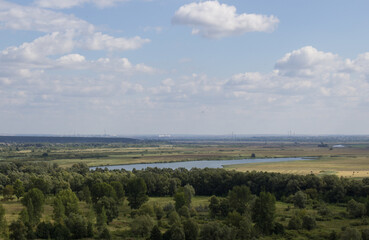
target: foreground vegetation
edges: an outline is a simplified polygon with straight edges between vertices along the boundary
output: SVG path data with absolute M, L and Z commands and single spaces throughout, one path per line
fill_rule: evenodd
M 84 164 L 76 164 L 69 168 L 61 168 L 54 164 L 42 163 L 21 163 L 4 163 L 0 165 L 0 182 L 3 198 L 0 210 L 0 230 L 2 238 L 21 239 L 191 239 L 368 239 L 369 229 L 369 178 L 356 180 L 329 175 L 321 177 L 311 174 L 303 176 L 299 175 L 258 172 L 238 172 L 221 169 L 194 169 L 189 171 L 185 169 L 152 169 L 130 172 L 124 170 L 106 171 L 102 170 L 92 171 Z
M 0 143 L 0 239 L 202 239 L 369 239 L 369 142 L 344 142 L 345 148 L 333 148 L 338 142 L 325 143 L 309 141 L 304 142 L 286 141 L 268 142 L 264 141 L 155 141 L 62 143 Z M 264 158 L 266 157 L 315 157 L 314 160 L 227 166 L 227 169 L 149 169 L 131 172 L 123 170 L 108 171 L 103 169 L 90 171 L 89 166 L 131 163 L 158 162 L 216 159 Z

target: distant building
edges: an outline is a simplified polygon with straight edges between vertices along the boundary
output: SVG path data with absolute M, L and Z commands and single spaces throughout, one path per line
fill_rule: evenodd
M 334 145 L 331 147 L 336 148 L 344 148 L 346 146 L 342 145 Z

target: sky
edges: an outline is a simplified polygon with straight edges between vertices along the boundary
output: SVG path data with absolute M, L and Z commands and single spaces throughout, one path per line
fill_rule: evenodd
M 0 0 L 0 135 L 22 134 L 95 135 L 188 134 L 295 134 L 321 135 L 330 134 L 369 134 L 369 13 L 369 2 L 365 0 L 346 1 L 340 0 L 312 1 L 280 0 L 237 1 L 143 0 Z

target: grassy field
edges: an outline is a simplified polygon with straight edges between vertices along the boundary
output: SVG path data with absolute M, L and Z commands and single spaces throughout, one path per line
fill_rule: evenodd
M 287 228 L 289 220 L 296 212 L 303 211 L 304 214 L 308 214 L 314 216 L 317 220 L 317 228 L 310 231 L 304 230 L 286 230 L 285 239 L 311 239 L 315 236 L 328 236 L 332 231 L 341 232 L 341 230 L 347 227 L 354 226 L 358 229 L 367 228 L 367 224 L 363 223 L 363 219 L 351 219 L 347 218 L 346 208 L 343 206 L 332 204 L 327 205 L 331 213 L 329 217 L 320 217 L 316 209 L 314 209 L 310 203 L 305 210 L 296 209 L 292 203 L 276 202 L 276 220 Z M 116 238 L 113 239 L 119 239 L 119 236 L 124 236 L 129 233 L 132 220 L 130 216 L 130 210 L 126 200 L 120 208 L 119 217 L 113 220 L 108 227 Z M 209 197 L 199 196 L 195 196 L 192 201 L 192 205 L 195 209 L 199 207 L 205 207 L 203 212 L 198 212 L 196 217 L 194 217 L 200 225 L 207 223 L 210 219 L 206 207 L 209 203 Z M 19 201 L 13 200 L 14 201 L 2 202 L 7 214 L 5 216 L 8 223 L 17 219 L 23 207 Z M 172 197 L 150 197 L 148 204 L 158 204 L 162 206 L 174 202 Z M 48 221 L 52 221 L 52 207 L 51 205 L 52 199 L 48 197 L 44 210 L 42 220 Z M 94 222 L 97 219 L 88 206 L 84 202 L 80 202 L 80 208 L 84 214 Z M 164 230 L 168 224 L 167 220 L 163 220 L 162 225 Z M 273 239 L 273 236 L 268 236 L 261 239 Z M 130 239 L 137 239 L 135 238 L 127 238 Z
M 312 160 L 297 161 L 287 162 L 265 163 L 257 163 L 234 165 L 229 165 L 224 167 L 227 169 L 241 171 L 257 171 L 276 172 L 285 173 L 302 174 L 304 175 L 312 173 L 318 175 L 335 174 L 341 176 L 352 178 L 358 178 L 369 177 L 369 156 L 351 156 L 343 157 L 345 156 L 334 157 L 330 156 L 326 156 L 321 158 Z
M 0 148 L 0 161 L 10 161 L 14 160 L 31 161 L 42 161 L 51 163 L 55 163 L 62 167 L 69 167 L 78 162 L 86 163 L 89 166 L 103 166 L 125 164 L 203 160 L 219 160 L 251 158 L 252 153 L 257 158 L 300 157 L 314 157 L 317 159 L 304 161 L 269 163 L 254 163 L 248 164 L 227 166 L 226 169 L 241 171 L 263 171 L 302 174 L 308 174 L 313 173 L 318 175 L 335 174 L 341 176 L 357 178 L 369 177 L 369 143 L 345 143 L 345 148 L 318 147 L 318 143 L 267 142 L 269 143 L 257 142 L 209 143 L 195 142 L 190 144 L 185 144 L 179 143 L 170 145 L 166 143 L 158 143 L 150 145 L 126 146 L 74 147 L 59 145 L 43 148 L 10 150 L 6 147 Z M 48 156 L 41 156 L 46 153 Z

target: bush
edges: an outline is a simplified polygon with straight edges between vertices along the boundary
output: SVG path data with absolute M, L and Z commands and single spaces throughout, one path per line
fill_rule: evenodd
M 366 212 L 366 209 L 364 204 L 356 202 L 354 199 L 352 199 L 348 202 L 347 206 L 347 210 L 350 216 L 354 218 L 358 218 L 364 216 Z
M 315 228 L 316 228 L 316 221 L 314 217 L 309 215 L 305 215 L 302 220 L 302 226 L 304 229 L 311 230 Z
M 139 236 L 144 237 L 148 235 L 152 229 L 154 225 L 154 222 L 152 218 L 148 215 L 140 215 L 142 216 L 138 216 L 132 221 L 131 225 L 131 229 L 132 233 Z

